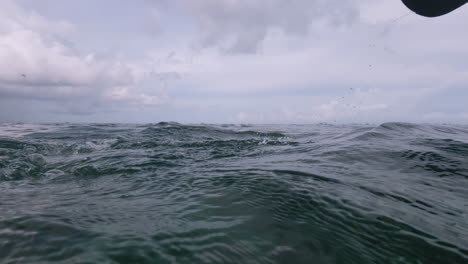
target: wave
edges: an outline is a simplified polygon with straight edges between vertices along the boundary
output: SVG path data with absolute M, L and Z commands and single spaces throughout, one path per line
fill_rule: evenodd
M 72 262 L 86 259 L 93 262 L 184 263 L 286 263 L 294 259 L 295 263 L 444 263 L 466 263 L 468 259 L 468 230 L 466 202 L 468 170 L 468 130 L 465 126 L 395 123 L 364 125 L 257 126 L 253 125 L 188 125 L 166 122 L 153 124 L 54 124 L 35 127 L 3 125 L 3 129 L 18 130 L 18 135 L 0 134 L 0 189 L 2 193 L 0 227 L 0 258 L 7 262 Z

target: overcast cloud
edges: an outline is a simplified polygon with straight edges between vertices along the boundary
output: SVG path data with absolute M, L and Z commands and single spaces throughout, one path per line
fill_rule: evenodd
M 300 37 L 308 34 L 310 25 L 315 22 L 320 22 L 337 26 L 351 24 L 358 18 L 358 7 L 349 0 L 293 0 L 289 1 L 279 0 L 272 0 L 267 2 L 260 0 L 194 0 L 184 2 L 183 6 L 187 8 L 189 13 L 193 15 L 200 30 L 201 47 L 221 46 L 225 51 L 236 53 L 246 53 L 257 52 L 270 31 L 276 29 L 288 34 L 294 34 Z
M 163 121 L 235 123 L 381 122 L 390 121 L 468 123 L 467 89 L 468 83 L 468 19 L 468 8 L 464 8 L 444 17 L 429 19 L 412 14 L 397 0 L 270 0 L 212 0 L 172 1 L 142 0 L 122 3 L 113 1 L 5 0 L 0 2 L 0 121 L 53 122 L 59 121 L 82 122 L 154 122 Z

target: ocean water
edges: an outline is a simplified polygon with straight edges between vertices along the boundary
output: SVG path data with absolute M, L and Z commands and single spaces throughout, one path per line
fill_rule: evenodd
M 331 125 L 327 124 L 275 126 L 221 125 L 181 125 L 174 122 L 141 125 L 103 124 L 50 124 L 44 125 L 0 124 L 0 263 L 332 263 L 355 264 L 376 263 L 412 263 L 419 264 L 468 263 L 468 126 L 420 125 L 401 123 L 387 123 L 379 125 Z

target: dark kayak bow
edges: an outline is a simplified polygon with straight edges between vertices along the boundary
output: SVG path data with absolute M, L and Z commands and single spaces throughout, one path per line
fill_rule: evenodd
M 420 15 L 428 17 L 435 17 L 444 15 L 451 12 L 460 7 L 468 2 L 468 0 L 402 0 L 405 5 L 414 12 Z

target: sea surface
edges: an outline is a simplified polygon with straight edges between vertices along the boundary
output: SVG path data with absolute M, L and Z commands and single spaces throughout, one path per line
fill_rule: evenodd
M 334 125 L 328 124 L 306 125 L 182 125 L 175 122 L 139 125 L 119 124 L 0 124 L 0 263 L 321 263 L 364 264 L 369 263 L 468 264 L 468 126 L 387 123 L 378 125 Z

